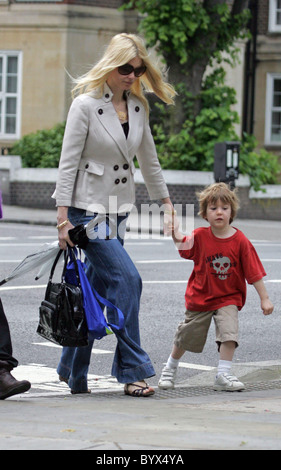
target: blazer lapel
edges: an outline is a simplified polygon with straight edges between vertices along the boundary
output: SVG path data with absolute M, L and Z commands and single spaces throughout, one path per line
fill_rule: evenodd
M 125 135 L 117 115 L 111 101 L 97 108 L 96 113 L 99 120 L 105 129 L 112 137 L 122 153 L 129 162 L 129 157 L 127 144 Z
M 128 96 L 127 107 L 128 105 L 129 132 L 127 140 L 126 140 L 128 151 L 134 147 L 136 143 L 136 138 L 138 134 L 139 130 L 139 125 L 141 114 L 140 110 L 136 103 L 133 99 Z
M 101 105 L 96 108 L 96 114 L 103 127 L 114 140 L 127 161 L 130 162 L 129 150 L 133 147 L 136 140 L 136 133 L 138 129 L 139 121 L 141 113 L 139 108 L 134 100 L 130 95 L 130 91 L 127 94 L 128 116 L 129 120 L 129 132 L 127 140 L 111 100 L 113 95 L 111 90 L 106 83 L 104 86 L 103 95 L 100 101 Z

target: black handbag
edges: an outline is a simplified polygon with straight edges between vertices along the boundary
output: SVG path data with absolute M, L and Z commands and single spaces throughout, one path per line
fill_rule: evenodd
M 63 250 L 59 251 L 53 264 L 46 290 L 45 297 L 39 309 L 39 324 L 37 329 L 37 333 L 44 338 L 62 346 L 75 347 L 88 346 L 88 329 L 83 304 L 83 297 L 76 258 L 74 250 L 68 245 L 68 250 L 64 252 L 64 266 L 61 278 L 61 282 L 56 283 L 52 280 L 56 266 Z M 65 275 L 67 264 L 70 259 L 74 262 L 76 267 L 77 285 L 70 284 L 65 281 Z

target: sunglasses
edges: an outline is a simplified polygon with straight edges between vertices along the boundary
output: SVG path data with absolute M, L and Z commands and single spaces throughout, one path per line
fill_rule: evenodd
M 144 74 L 147 68 L 145 65 L 135 68 L 131 65 L 127 63 L 119 67 L 118 66 L 118 70 L 119 74 L 124 75 L 130 75 L 133 71 L 135 76 L 136 77 L 138 78 Z

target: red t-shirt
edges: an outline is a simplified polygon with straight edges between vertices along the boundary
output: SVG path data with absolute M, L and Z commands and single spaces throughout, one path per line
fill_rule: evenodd
M 180 256 L 194 261 L 194 269 L 189 279 L 185 295 L 185 302 L 187 310 L 198 311 L 205 311 L 214 310 L 221 307 L 229 305 L 236 305 L 240 311 L 245 303 L 246 297 L 246 280 L 250 285 L 263 278 L 266 274 L 262 264 L 252 244 L 240 230 L 236 229 L 236 233 L 227 239 L 217 238 L 212 232 L 211 227 L 203 227 L 194 230 L 193 237 L 185 237 L 179 249 Z

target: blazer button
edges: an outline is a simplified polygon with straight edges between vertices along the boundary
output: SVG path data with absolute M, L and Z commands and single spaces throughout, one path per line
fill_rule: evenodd
M 109 94 L 107 92 L 105 95 L 105 98 L 109 98 Z
M 120 166 L 116 165 L 112 168 L 116 171 L 120 168 L 118 167 Z
M 89 164 L 86 164 L 85 167 L 85 169 L 88 169 L 89 168 Z
M 135 109 L 136 112 L 139 112 L 140 109 L 139 106 L 136 106 Z
M 120 183 L 120 179 L 117 178 L 115 181 L 115 183 L 116 185 Z
M 124 185 L 127 181 L 127 179 L 125 176 L 122 180 L 122 182 Z
M 128 170 L 129 166 L 127 163 L 123 165 L 123 168 L 124 170 Z
M 102 115 L 103 114 L 103 110 L 101 109 L 98 110 L 99 115 Z

